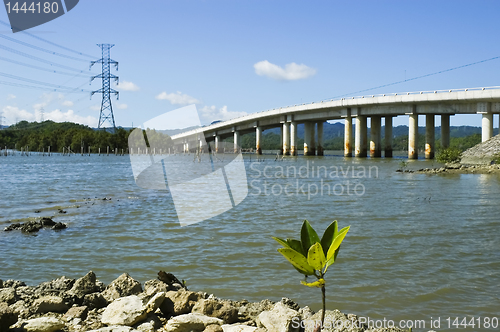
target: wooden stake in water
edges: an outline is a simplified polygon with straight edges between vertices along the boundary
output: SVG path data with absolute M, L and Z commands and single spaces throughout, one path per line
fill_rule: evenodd
M 48 146 L 48 156 L 50 156 L 50 152 L 51 148 L 52 147 Z
M 99 146 L 98 152 L 99 157 L 100 156 L 101 148 Z
M 107 156 L 109 156 L 109 146 L 107 146 Z

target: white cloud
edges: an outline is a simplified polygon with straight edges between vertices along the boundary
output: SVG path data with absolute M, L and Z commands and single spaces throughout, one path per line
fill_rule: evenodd
M 163 92 L 156 96 L 156 99 L 161 100 L 168 100 L 171 104 L 176 105 L 177 105 L 200 104 L 201 102 L 195 98 L 188 95 L 187 94 L 183 94 L 179 91 L 175 92 L 177 93 L 172 93 L 168 94 L 165 92 Z
M 211 106 L 205 106 L 200 110 L 200 114 L 202 118 L 202 122 L 208 124 L 214 121 L 219 120 L 226 121 L 238 117 L 243 116 L 248 114 L 245 112 L 232 112 L 228 111 L 227 106 L 223 106 L 222 108 L 217 108 L 213 105 Z
M 124 91 L 137 91 L 141 89 L 137 86 L 137 85 L 132 82 L 127 81 L 123 81 L 116 85 L 116 89 Z
M 7 96 L 7 100 L 15 99 L 17 97 L 13 94 L 8 94 Z
M 17 122 L 25 120 L 28 121 L 35 121 L 35 115 L 25 110 L 12 106 L 6 106 L 1 110 L 3 111 L 3 115 L 5 119 L 3 124 L 14 124 Z
M 128 107 L 128 105 L 124 103 L 120 103 L 116 102 L 114 107 L 117 109 L 122 109 L 120 110 L 127 109 Z
M 101 107 L 101 105 L 92 105 L 91 107 L 90 105 L 90 109 L 96 111 L 100 111 Z
M 261 61 L 254 64 L 254 68 L 257 75 L 261 76 L 265 76 L 277 80 L 295 80 L 304 79 L 312 76 L 316 74 L 316 69 L 307 66 L 303 64 L 290 63 L 285 65 L 285 68 L 269 62 L 266 59 L 265 61 Z
M 98 119 L 92 116 L 88 116 L 86 117 L 75 114 L 73 110 L 69 110 L 66 112 L 62 112 L 58 109 L 50 112 L 45 113 L 44 118 L 46 120 L 51 120 L 55 122 L 72 122 L 87 125 L 93 127 L 97 127 Z
M 62 102 L 62 105 L 68 107 L 72 107 L 74 104 L 72 101 L 66 100 Z

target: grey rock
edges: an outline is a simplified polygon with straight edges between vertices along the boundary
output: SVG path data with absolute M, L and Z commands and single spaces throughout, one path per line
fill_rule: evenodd
M 217 318 L 205 316 L 200 314 L 194 313 L 190 313 L 177 316 L 170 319 L 164 327 L 165 331 L 170 332 L 201 332 L 208 326 L 214 324 L 218 325 L 222 325 L 222 320 Z
M 145 306 L 146 313 L 150 313 L 153 312 L 153 313 L 158 309 L 165 299 L 165 292 L 160 292 L 155 295 L 149 300 Z
M 73 307 L 71 308 L 64 314 L 63 319 L 67 321 L 74 320 L 72 319 L 78 318 L 82 320 L 86 320 L 88 313 L 88 307 L 84 306 L 79 306 L 81 307 Z
M 62 329 L 65 325 L 63 321 L 57 318 L 53 317 L 41 317 L 39 318 L 31 319 L 25 322 L 22 327 L 25 331 L 30 332 L 53 332 Z
M 55 296 L 44 296 L 37 299 L 33 302 L 33 306 L 36 312 L 36 313 L 59 312 L 64 312 L 70 308 L 68 306 L 61 297 Z
M 65 275 L 61 277 L 47 282 L 42 283 L 35 287 L 35 296 L 38 297 L 50 295 L 59 296 L 64 298 L 66 292 L 70 290 L 75 282 L 75 279 L 66 278 Z
M 212 299 L 201 299 L 193 306 L 192 311 L 194 313 L 199 313 L 208 316 L 212 317 L 216 317 L 222 319 L 225 324 L 230 324 L 234 323 L 238 321 L 238 309 L 231 305 L 229 301 Z
M 0 289 L 0 302 L 4 302 L 10 305 L 16 302 L 17 301 L 17 297 L 16 290 L 13 288 L 4 288 Z
M 83 305 L 88 307 L 91 309 L 95 309 L 93 308 L 100 309 L 106 307 L 108 304 L 108 302 L 101 293 L 92 293 L 84 296 L 83 303 Z
M 22 286 L 26 286 L 27 285 L 23 282 L 18 280 L 13 280 L 9 279 L 9 280 L 4 281 L 4 283 L 3 287 L 6 288 L 15 288 L 15 289 Z
M 144 287 L 144 293 L 148 296 L 152 296 L 157 293 L 162 292 L 166 292 L 169 290 L 167 284 L 159 280 L 150 280 L 145 282 Z
M 332 310 L 334 311 L 327 310 L 325 313 L 325 319 L 322 331 L 325 332 L 358 332 L 365 331 L 367 327 L 361 324 L 360 323 L 356 315 L 348 315 L 344 314 L 338 310 Z M 318 312 L 308 319 L 307 319 L 302 323 L 305 327 L 305 332 L 314 332 L 316 326 L 320 324 L 321 320 L 322 310 Z
M 68 292 L 69 295 L 75 296 L 78 300 L 83 300 L 84 296 L 92 293 L 96 292 L 96 275 L 91 271 L 84 276 L 76 280 L 72 287 Z
M 205 328 L 203 332 L 222 332 L 224 331 L 220 325 L 215 324 L 211 324 L 206 327 Z M 254 332 L 252 331 L 247 331 L 250 332 Z
M 138 324 L 135 325 L 134 328 L 140 331 L 145 332 L 153 332 L 160 328 L 162 324 L 161 320 L 154 314 L 149 314 L 146 319 L 142 322 Z
M 143 320 L 147 317 L 146 309 L 139 297 L 135 295 L 124 297 L 117 299 L 113 302 L 107 306 L 102 315 L 101 322 L 107 325 L 121 325 L 132 326 Z
M 189 291 L 182 289 L 176 291 L 167 291 L 165 299 L 160 307 L 163 314 L 168 316 L 173 315 L 175 316 L 190 313 L 194 305 L 202 298 L 202 294 Z
M 136 295 L 142 292 L 142 287 L 140 283 L 132 278 L 131 276 L 126 273 L 124 273 L 108 285 L 105 290 L 102 294 L 107 301 L 111 302 L 118 298 L 132 295 Z
M 256 327 L 240 324 L 235 324 L 231 325 L 225 324 L 227 325 L 222 325 L 222 328 L 223 332 L 253 332 L 258 329 Z
M 0 302 L 0 332 L 4 332 L 8 331 L 10 326 L 16 323 L 18 319 L 18 315 L 13 309 L 9 307 L 6 303 Z
M 238 314 L 239 315 L 239 319 L 243 321 L 246 320 L 255 320 L 261 312 L 265 311 L 270 310 L 274 307 L 275 303 L 267 299 L 260 302 L 250 303 L 245 303 L 241 306 L 240 306 Z
M 494 160 L 500 155 L 500 135 L 497 135 L 484 142 L 478 144 L 462 153 L 460 163 L 468 165 L 491 165 Z
M 273 310 L 265 311 L 259 314 L 257 321 L 258 327 L 262 327 L 266 328 L 270 332 L 300 332 L 300 325 L 292 324 L 292 322 L 300 322 L 300 315 L 297 311 L 292 309 L 286 305 L 282 302 L 279 302 L 274 305 Z
M 139 331 L 127 326 L 120 326 L 117 325 L 113 326 L 105 327 L 93 330 L 88 331 L 90 332 L 132 332 Z

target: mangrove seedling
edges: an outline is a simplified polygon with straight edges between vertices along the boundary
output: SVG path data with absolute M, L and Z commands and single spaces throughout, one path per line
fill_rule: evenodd
M 304 286 L 321 288 L 322 296 L 322 308 L 321 327 L 324 323 L 326 306 L 325 281 L 324 277 L 330 265 L 334 264 L 337 258 L 341 244 L 351 226 L 345 227 L 338 231 L 338 224 L 336 220 L 331 223 L 325 231 L 321 239 L 307 220 L 305 220 L 301 229 L 300 240 L 292 239 L 283 239 L 276 237 L 272 237 L 285 248 L 277 249 L 293 266 L 299 272 L 304 275 L 306 280 L 301 282 Z M 309 283 L 306 278 L 313 275 L 317 280 Z

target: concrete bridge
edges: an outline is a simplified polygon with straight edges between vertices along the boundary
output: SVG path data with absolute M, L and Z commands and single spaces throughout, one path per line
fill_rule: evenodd
M 182 152 L 202 145 L 200 137 L 204 136 L 206 141 L 212 143 L 218 153 L 221 140 L 233 136 L 235 153 L 239 149 L 241 135 L 251 132 L 256 132 L 256 153 L 261 154 L 261 141 L 263 129 L 281 127 L 282 151 L 283 155 L 298 155 L 297 138 L 297 124 L 304 123 L 304 155 L 323 155 L 323 125 L 326 120 L 345 119 L 344 156 L 352 157 L 354 148 L 354 157 L 382 157 L 381 136 L 381 119 L 385 120 L 385 134 L 384 157 L 392 157 L 392 130 L 393 116 L 409 115 L 408 159 L 418 159 L 418 115 L 425 115 L 426 120 L 425 151 L 425 158 L 434 159 L 435 143 L 435 116 L 441 116 L 441 145 L 448 148 L 450 140 L 450 116 L 458 114 L 477 114 L 482 116 L 482 142 L 493 136 L 493 114 L 500 114 L 500 87 L 461 89 L 385 94 L 345 98 L 283 107 L 247 115 L 182 133 L 172 136 L 176 148 Z M 370 141 L 367 136 L 367 118 L 371 118 L 371 128 Z M 355 124 L 354 134 L 352 129 L 354 120 Z

